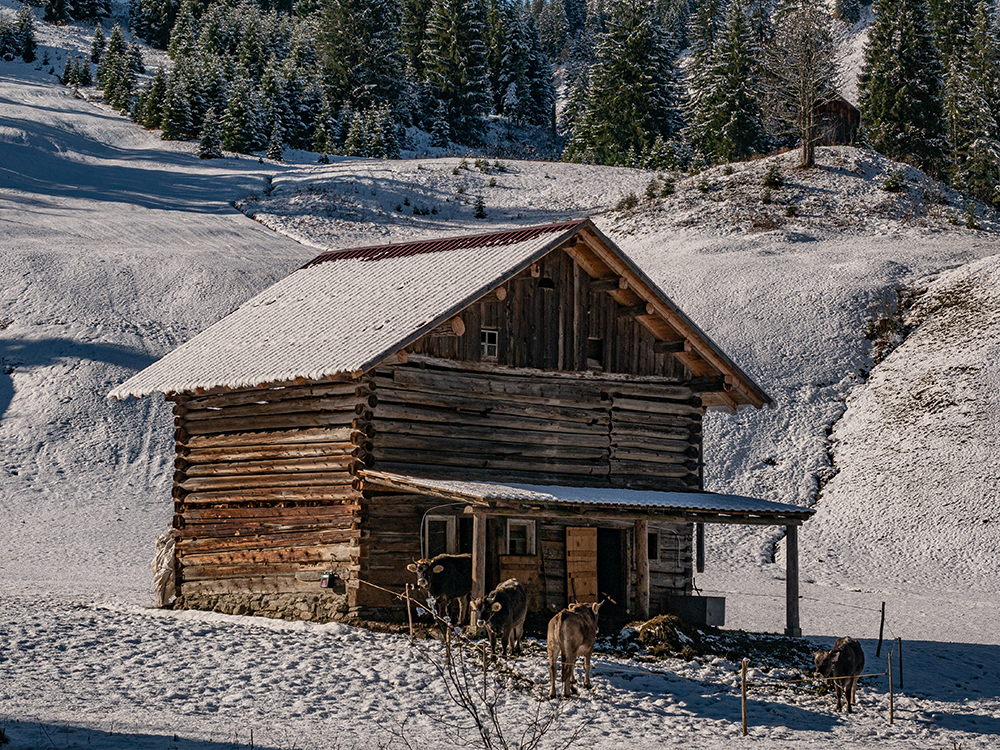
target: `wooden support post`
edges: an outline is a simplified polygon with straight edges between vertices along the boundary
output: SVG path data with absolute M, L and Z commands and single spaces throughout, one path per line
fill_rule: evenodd
M 695 525 L 696 539 L 696 572 L 700 573 L 704 572 L 705 566 L 705 527 L 704 523 L 698 523 Z
M 637 577 L 636 586 L 636 596 L 637 616 L 642 620 L 648 620 L 650 616 L 650 578 L 648 542 L 649 536 L 647 519 L 640 519 L 635 522 L 635 548 Z
M 802 633 L 799 614 L 799 576 L 798 553 L 798 529 L 796 525 L 787 525 L 786 530 L 786 624 L 785 635 L 796 637 L 800 637 Z
M 746 677 L 749 660 L 743 657 L 741 671 L 741 690 L 742 736 L 747 736 L 748 732 L 747 695 L 747 688 Z
M 486 571 L 486 565 L 487 517 L 481 513 L 475 513 L 473 519 L 472 574 L 473 578 L 470 599 L 482 599 L 486 593 L 485 583 Z M 470 613 L 470 627 L 474 628 L 478 626 L 474 609 Z
M 653 348 L 654 353 L 673 354 L 691 351 L 692 348 L 689 342 L 683 339 L 670 341 L 654 341 Z
M 881 616 L 876 654 L 876 658 L 879 658 L 883 640 L 884 627 L 885 621 L 885 602 L 881 602 Z

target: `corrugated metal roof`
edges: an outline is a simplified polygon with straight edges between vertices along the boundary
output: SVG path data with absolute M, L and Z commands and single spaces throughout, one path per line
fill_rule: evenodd
M 319 262 L 323 256 L 270 287 L 186 343 L 112 390 L 109 395 L 114 398 L 141 397 L 156 392 L 188 392 L 219 387 L 241 388 L 302 378 L 316 380 L 369 369 L 543 256 L 589 221 L 581 221 L 455 239 L 456 246 L 445 252 L 425 248 L 444 247 L 448 240 L 366 249 L 359 257 L 337 257 L 335 262 Z M 412 249 L 396 254 L 395 248 Z
M 444 252 L 471 248 L 492 247 L 522 243 L 535 239 L 542 235 L 557 232 L 561 233 L 574 229 L 586 220 L 572 221 L 484 234 L 446 238 L 334 251 L 324 253 L 307 263 L 303 268 L 307 268 L 323 263 L 348 259 L 358 259 L 372 261 L 438 252 Z
M 467 498 L 471 502 L 480 501 L 486 503 L 523 503 L 570 506 L 587 506 L 610 510 L 667 511 L 696 514 L 711 513 L 805 518 L 813 514 L 813 510 L 804 507 L 737 495 L 702 492 L 670 492 L 628 489 L 514 484 L 427 479 L 413 476 L 395 475 L 367 470 L 359 473 L 365 480 L 377 483 L 381 481 L 401 487 L 407 486 L 416 490 L 423 489 L 430 492 Z

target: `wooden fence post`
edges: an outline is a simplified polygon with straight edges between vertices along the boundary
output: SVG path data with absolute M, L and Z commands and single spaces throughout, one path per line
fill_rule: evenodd
M 880 658 L 880 652 L 882 647 L 885 618 L 885 602 L 881 602 L 881 616 L 878 640 L 876 654 L 876 658 Z
M 901 638 L 897 638 L 898 667 L 900 687 L 901 691 L 904 689 L 903 680 L 903 661 L 901 643 Z
M 407 605 L 407 610 L 409 627 L 410 645 L 412 646 L 414 642 L 414 634 L 411 603 L 410 592 L 410 585 L 408 582 L 405 586 L 405 593 Z
M 889 724 L 892 725 L 894 720 L 894 698 L 893 685 L 892 662 L 891 650 L 887 653 L 888 659 L 889 694 L 890 702 Z
M 742 736 L 747 736 L 748 732 L 747 697 L 747 688 L 746 677 L 749 660 L 748 658 L 743 658 L 741 672 L 741 697 L 742 719 Z

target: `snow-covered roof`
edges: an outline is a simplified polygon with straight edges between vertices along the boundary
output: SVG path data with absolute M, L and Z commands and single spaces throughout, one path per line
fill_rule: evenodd
M 303 380 L 310 381 L 363 373 L 402 349 L 558 247 L 571 244 L 576 236 L 589 236 L 631 281 L 635 291 L 706 360 L 709 375 L 725 375 L 729 409 L 749 403 L 759 407 L 774 402 L 624 253 L 586 219 L 497 232 L 327 252 L 319 256 L 110 392 L 111 398 L 141 397 L 155 392 L 180 393 L 220 388 L 234 389 Z
M 345 373 L 364 372 L 542 257 L 586 222 L 582 220 L 459 238 L 460 243 L 435 240 L 325 253 L 267 289 L 218 322 L 111 391 L 111 398 L 141 397 L 156 392 L 184 392 L 221 387 L 238 388 L 299 379 L 317 380 Z
M 815 511 L 804 507 L 737 495 L 702 492 L 674 492 L 603 487 L 580 487 L 516 484 L 433 479 L 366 470 L 359 473 L 367 484 L 462 500 L 473 504 L 499 508 L 525 505 L 536 506 L 580 506 L 597 510 L 691 516 L 719 522 L 728 520 L 723 516 L 734 516 L 733 521 L 750 517 L 785 522 L 808 519 Z

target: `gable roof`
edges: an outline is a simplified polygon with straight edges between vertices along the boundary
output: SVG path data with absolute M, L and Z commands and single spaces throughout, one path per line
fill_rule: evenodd
M 725 379 L 721 406 L 773 404 L 770 398 L 723 353 L 620 249 L 587 219 L 491 233 L 325 252 L 245 303 L 241 307 L 109 392 L 118 399 L 155 393 L 198 392 L 218 388 L 234 389 L 360 374 L 381 363 L 555 249 L 563 247 L 595 277 L 604 272 L 629 276 L 631 286 L 622 293 L 636 295 L 650 306 L 647 327 L 659 322 L 689 343 L 678 355 L 696 374 Z

